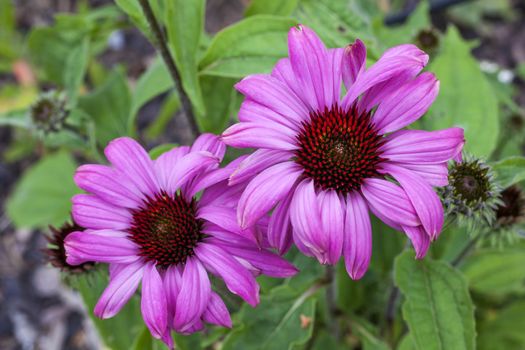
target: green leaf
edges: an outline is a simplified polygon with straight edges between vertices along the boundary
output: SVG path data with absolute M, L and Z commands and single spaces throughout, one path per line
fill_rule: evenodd
M 396 348 L 396 350 L 415 350 L 415 348 L 413 340 L 410 334 L 410 332 L 403 337 Z
M 525 180 L 525 157 L 514 156 L 504 159 L 497 162 L 492 165 L 493 169 L 496 174 L 496 178 L 502 187 L 502 188 L 506 188 L 521 181 Z
M 168 37 L 174 56 L 178 71 L 181 77 L 183 88 L 191 101 L 196 113 L 202 115 L 205 113 L 205 108 L 197 72 L 197 53 L 198 47 L 203 30 L 205 4 L 204 0 L 172 0 L 166 2 L 166 15 L 165 22 L 167 27 Z
M 200 80 L 203 92 L 206 97 L 205 103 L 207 113 L 203 116 L 198 114 L 198 120 L 201 131 L 210 132 L 220 134 L 226 127 L 230 118 L 234 112 L 234 107 L 236 107 L 236 102 L 240 95 L 233 89 L 233 85 L 238 81 L 236 79 L 211 76 L 201 76 Z
M 141 315 L 140 306 L 140 298 L 136 295 L 130 299 L 117 315 L 109 319 L 101 319 L 95 316 L 93 312 L 95 306 L 98 300 L 108 283 L 108 275 L 103 266 L 99 266 L 93 271 L 79 275 L 70 276 L 68 280 L 73 288 L 77 289 L 82 297 L 88 313 L 95 325 L 105 345 L 111 349 L 116 350 L 128 350 L 136 343 L 135 339 L 140 335 L 144 328 L 144 322 Z M 153 347 L 151 349 L 163 349 L 166 347 Z
M 202 348 L 201 343 L 201 337 L 199 333 L 195 333 L 190 335 L 183 335 L 176 333 L 174 333 L 174 341 L 176 345 L 175 348 L 179 350 L 198 350 Z
M 305 344 L 312 335 L 316 304 L 315 290 L 310 290 L 300 295 L 289 286 L 285 285 L 274 289 L 269 295 L 263 296 L 257 310 L 245 304 L 238 315 L 239 323 L 235 322 L 234 329 L 226 338 L 223 345 L 222 350 L 283 349 L 292 349 L 296 346 Z
M 521 350 L 525 348 L 525 301 L 521 300 L 513 303 L 499 312 L 495 318 L 482 325 L 479 330 L 479 350 L 492 350 L 496 349 L 515 350 Z
M 175 91 L 173 91 L 163 102 L 162 106 L 158 114 L 154 120 L 147 128 L 145 131 L 145 135 L 148 139 L 153 140 L 157 138 L 164 133 L 167 126 L 171 119 L 175 116 L 177 111 L 180 107 L 180 101 Z
M 378 337 L 377 333 L 378 333 L 377 329 L 371 324 L 367 321 L 354 316 L 352 319 L 352 323 L 351 325 L 352 329 L 355 333 L 360 339 L 362 343 L 363 350 L 389 350 L 390 348 L 387 344 Z
M 431 129 L 439 129 L 446 128 L 456 125 L 464 128 L 466 141 L 465 149 L 477 155 L 488 157 L 494 149 L 498 139 L 499 125 L 497 100 L 488 81 L 480 69 L 479 64 L 472 56 L 470 52 L 471 46 L 463 40 L 455 27 L 450 26 L 443 40 L 440 53 L 429 67 L 429 71 L 434 72 L 440 81 L 440 93 L 427 116 L 421 121 Z
M 73 181 L 73 176 L 76 169 L 76 164 L 70 155 L 65 152 L 60 152 L 46 156 L 26 171 L 16 186 L 13 192 L 7 201 L 6 208 L 7 213 L 16 226 L 32 228 L 53 225 L 57 226 L 69 219 L 71 207 L 71 197 L 79 192 Z
M 217 33 L 199 64 L 199 69 L 202 74 L 236 78 L 240 78 L 253 73 L 269 73 L 278 59 L 287 56 L 287 34 L 290 28 L 298 23 L 294 20 L 280 17 L 265 15 L 258 15 L 247 18 L 228 27 Z
M 28 129 L 31 127 L 32 123 L 30 116 L 27 110 L 14 110 L 6 113 L 0 113 L 0 126 L 13 126 Z
M 263 14 L 283 16 L 287 16 L 291 15 L 297 6 L 300 0 L 252 0 L 247 8 L 245 12 L 245 16 L 247 17 L 255 15 Z
M 155 147 L 148 152 L 150 157 L 155 160 L 156 159 L 161 155 L 164 153 L 169 151 L 175 147 L 179 146 L 176 144 L 171 143 L 169 144 L 162 144 Z
M 491 294 L 503 294 L 524 289 L 525 285 L 525 253 L 522 249 L 504 250 L 491 249 L 479 251 L 470 256 L 462 266 L 462 270 L 468 281 L 471 289 L 477 292 Z
M 157 57 L 155 60 L 141 76 L 138 80 L 132 95 L 131 115 L 134 119 L 141 107 L 155 97 L 169 90 L 174 85 L 170 75 L 169 71 L 160 57 Z
M 130 120 L 131 97 L 126 78 L 124 74 L 121 70 L 117 69 L 112 72 L 103 85 L 98 88 L 89 95 L 83 96 L 79 99 L 79 107 L 89 114 L 95 124 L 96 134 L 96 138 L 100 145 L 105 145 L 111 140 L 117 137 L 131 135 L 132 126 Z
M 74 48 L 67 57 L 63 80 L 68 99 L 68 104 L 74 107 L 78 95 L 79 89 L 83 81 L 87 68 L 89 57 L 89 40 L 85 38 L 80 45 Z
M 328 47 L 344 47 L 351 43 L 357 38 L 363 40 L 367 46 L 369 56 L 375 57 L 374 48 L 376 45 L 376 39 L 370 35 L 370 19 L 367 15 L 355 1 L 339 0 L 302 0 L 299 5 L 295 14 L 300 23 L 304 23 L 313 29 L 321 38 Z
M 115 0 L 115 2 L 120 9 L 127 14 L 130 18 L 139 28 L 146 36 L 150 36 L 149 26 L 143 13 L 140 5 L 138 0 Z
M 467 283 L 461 274 L 444 262 L 428 260 L 415 260 L 412 252 L 406 252 L 396 258 L 394 272 L 395 281 L 406 299 L 403 305 L 403 316 L 407 323 L 411 334 L 414 340 L 415 349 L 431 350 L 436 349 L 475 349 L 475 325 L 472 301 L 468 292 Z

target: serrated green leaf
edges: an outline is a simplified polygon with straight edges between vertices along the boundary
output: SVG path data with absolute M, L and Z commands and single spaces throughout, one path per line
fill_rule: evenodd
M 467 259 L 461 268 L 467 279 L 471 289 L 481 293 L 494 294 L 503 294 L 520 290 L 524 291 L 525 283 L 525 251 L 519 249 L 507 250 L 495 250 L 484 250 L 476 252 Z
M 287 34 L 290 28 L 298 23 L 294 20 L 275 16 L 263 15 L 258 15 L 247 18 L 228 27 L 217 33 L 199 64 L 200 73 L 206 75 L 212 75 L 235 78 L 240 78 L 253 73 L 269 73 L 278 59 L 287 56 Z
M 191 101 L 196 113 L 202 115 L 206 112 L 203 97 L 197 72 L 197 52 L 200 40 L 203 33 L 204 14 L 205 4 L 204 0 L 173 0 L 166 2 L 166 14 L 165 21 L 167 28 L 169 42 L 173 52 L 178 71 L 181 77 L 183 88 Z
M 407 323 L 414 342 L 415 349 L 433 350 L 438 349 L 466 349 L 471 350 L 475 349 L 475 326 L 473 306 L 464 277 L 459 272 L 443 262 L 428 259 L 416 261 L 411 252 L 406 252 L 396 258 L 394 270 L 395 281 L 406 299 L 403 305 L 403 316 Z
M 70 155 L 66 152 L 59 152 L 45 157 L 26 171 L 7 201 L 6 210 L 10 218 L 17 227 L 23 227 L 32 228 L 53 225 L 57 226 L 69 219 L 71 207 L 71 197 L 80 192 L 73 181 L 73 176 L 76 169 L 76 164 Z
M 516 156 L 500 160 L 492 165 L 493 170 L 496 174 L 496 179 L 500 184 L 502 188 L 506 188 L 521 181 L 525 180 L 525 157 Z
M 125 75 L 121 70 L 117 69 L 112 72 L 103 85 L 88 95 L 79 98 L 79 107 L 89 115 L 95 124 L 96 138 L 100 145 L 106 145 L 108 142 L 117 137 L 130 135 L 132 130 L 132 125 L 130 125 L 131 96 Z
M 247 17 L 255 15 L 264 14 L 283 16 L 287 16 L 291 15 L 298 4 L 300 0 L 252 0 L 247 8 L 245 12 L 245 16 Z
M 430 65 L 429 71 L 434 72 L 440 81 L 440 92 L 429 112 L 422 122 L 431 129 L 442 129 L 456 125 L 464 128 L 466 141 L 465 149 L 474 154 L 488 157 L 492 152 L 497 144 L 499 128 L 498 106 L 496 98 L 488 81 L 480 69 L 479 64 L 472 56 L 470 52 L 471 45 L 463 40 L 455 27 L 451 26 L 443 39 L 440 53 Z
M 305 344 L 312 335 L 316 304 L 316 296 L 309 293 L 299 295 L 293 288 L 285 285 L 274 289 L 271 294 L 261 297 L 261 302 L 256 310 L 245 304 L 238 315 L 239 324 L 235 324 L 232 332 L 226 337 L 222 349 L 226 350 L 281 349 L 292 349 L 296 346 Z

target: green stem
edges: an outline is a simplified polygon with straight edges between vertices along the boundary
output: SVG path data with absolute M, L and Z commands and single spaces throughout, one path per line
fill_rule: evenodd
M 195 137 L 200 136 L 200 131 L 192 109 L 191 101 L 183 88 L 181 78 L 169 49 L 163 32 L 158 22 L 155 17 L 148 0 L 138 0 L 141 6 L 147 21 L 150 26 L 156 41 L 157 46 L 164 61 L 175 84 L 175 87 L 180 98 L 182 110 L 186 116 L 191 129 Z
M 327 264 L 326 269 L 326 279 L 328 284 L 326 290 L 326 300 L 328 311 L 328 324 L 335 339 L 339 341 L 341 336 L 339 324 L 338 319 L 338 310 L 336 302 L 336 285 L 335 270 L 333 266 Z

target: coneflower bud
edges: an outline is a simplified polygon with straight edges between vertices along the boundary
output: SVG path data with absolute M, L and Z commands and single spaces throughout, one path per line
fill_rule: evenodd
M 61 130 L 68 113 L 66 106 L 66 95 L 54 90 L 46 92 L 42 93 L 30 108 L 30 113 L 32 121 L 36 128 L 46 133 L 55 132 Z
M 94 266 L 94 262 L 88 262 L 78 265 L 71 265 L 67 263 L 64 242 L 65 238 L 71 233 L 79 231 L 84 231 L 85 229 L 77 224 L 72 219 L 72 222 L 65 222 L 59 229 L 49 225 L 51 235 L 45 235 L 49 245 L 44 249 L 44 252 L 47 256 L 48 262 L 53 266 L 65 272 L 72 273 L 82 273 L 88 271 Z
M 441 190 L 442 201 L 447 215 L 457 218 L 461 221 L 465 221 L 469 226 L 484 225 L 492 225 L 495 219 L 497 206 L 501 204 L 499 187 L 494 180 L 493 172 L 489 166 L 481 160 L 467 155 L 461 163 L 455 162 L 450 166 L 448 179 L 450 183 Z
M 496 220 L 489 236 L 492 245 L 502 246 L 505 244 L 512 243 L 519 237 L 525 238 L 525 194 L 521 188 L 515 185 L 504 190 L 501 194 L 501 204 L 497 206 L 496 215 Z
M 439 37 L 437 31 L 434 29 L 421 29 L 416 35 L 414 41 L 417 46 L 424 51 L 428 53 L 431 53 L 438 48 L 439 44 Z

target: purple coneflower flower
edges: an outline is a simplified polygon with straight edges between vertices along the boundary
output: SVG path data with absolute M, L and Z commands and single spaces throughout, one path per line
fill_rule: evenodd
M 362 277 L 369 265 L 372 241 L 370 211 L 387 224 L 406 233 L 413 243 L 418 259 L 425 255 L 431 241 L 437 237 L 443 226 L 443 208 L 432 186 L 447 185 L 447 161 L 460 155 L 464 140 L 463 129 L 455 128 L 436 131 L 400 130 L 420 118 L 433 102 L 438 92 L 439 84 L 434 75 L 428 72 L 419 74 L 428 61 L 428 56 L 413 45 L 403 45 L 388 49 L 375 64 L 366 69 L 366 48 L 360 40 L 344 49 L 327 49 L 314 32 L 303 25 L 291 28 L 288 36 L 289 58 L 280 59 L 270 75 L 251 75 L 235 86 L 246 97 L 239 112 L 239 122 L 223 133 L 224 142 L 230 146 L 257 148 L 255 152 L 242 162 L 230 179 L 231 184 L 251 179 L 238 204 L 238 219 L 242 228 L 250 227 L 273 208 L 268 230 L 268 241 L 283 253 L 293 241 L 304 254 L 316 257 L 322 264 L 335 264 L 343 254 L 349 275 L 356 280 Z M 347 92 L 341 96 L 342 83 Z
M 152 335 L 172 347 L 171 329 L 184 334 L 201 330 L 204 322 L 231 327 L 231 321 L 227 308 L 219 296 L 212 290 L 208 272 L 222 278 L 229 290 L 253 306 L 259 302 L 259 288 L 254 276 L 260 273 L 275 277 L 288 277 L 296 273 L 296 269 L 282 258 L 260 247 L 264 240 L 255 243 L 255 238 L 265 236 L 257 230 L 265 228 L 257 225 L 242 231 L 236 223 L 236 207 L 243 185 L 228 186 L 227 180 L 238 161 L 224 168 L 218 168 L 226 147 L 216 136 L 205 134 L 198 138 L 192 147 L 182 146 L 165 153 L 153 161 L 139 144 L 130 138 L 118 138 L 106 146 L 105 153 L 112 166 L 86 165 L 80 166 L 74 178 L 78 186 L 89 193 L 77 195 L 73 198 L 73 218 L 88 231 L 70 233 L 65 241 L 68 264 L 79 264 L 90 261 L 109 263 L 110 281 L 95 307 L 95 314 L 102 318 L 112 317 L 125 305 L 142 281 L 141 307 L 143 318 Z

